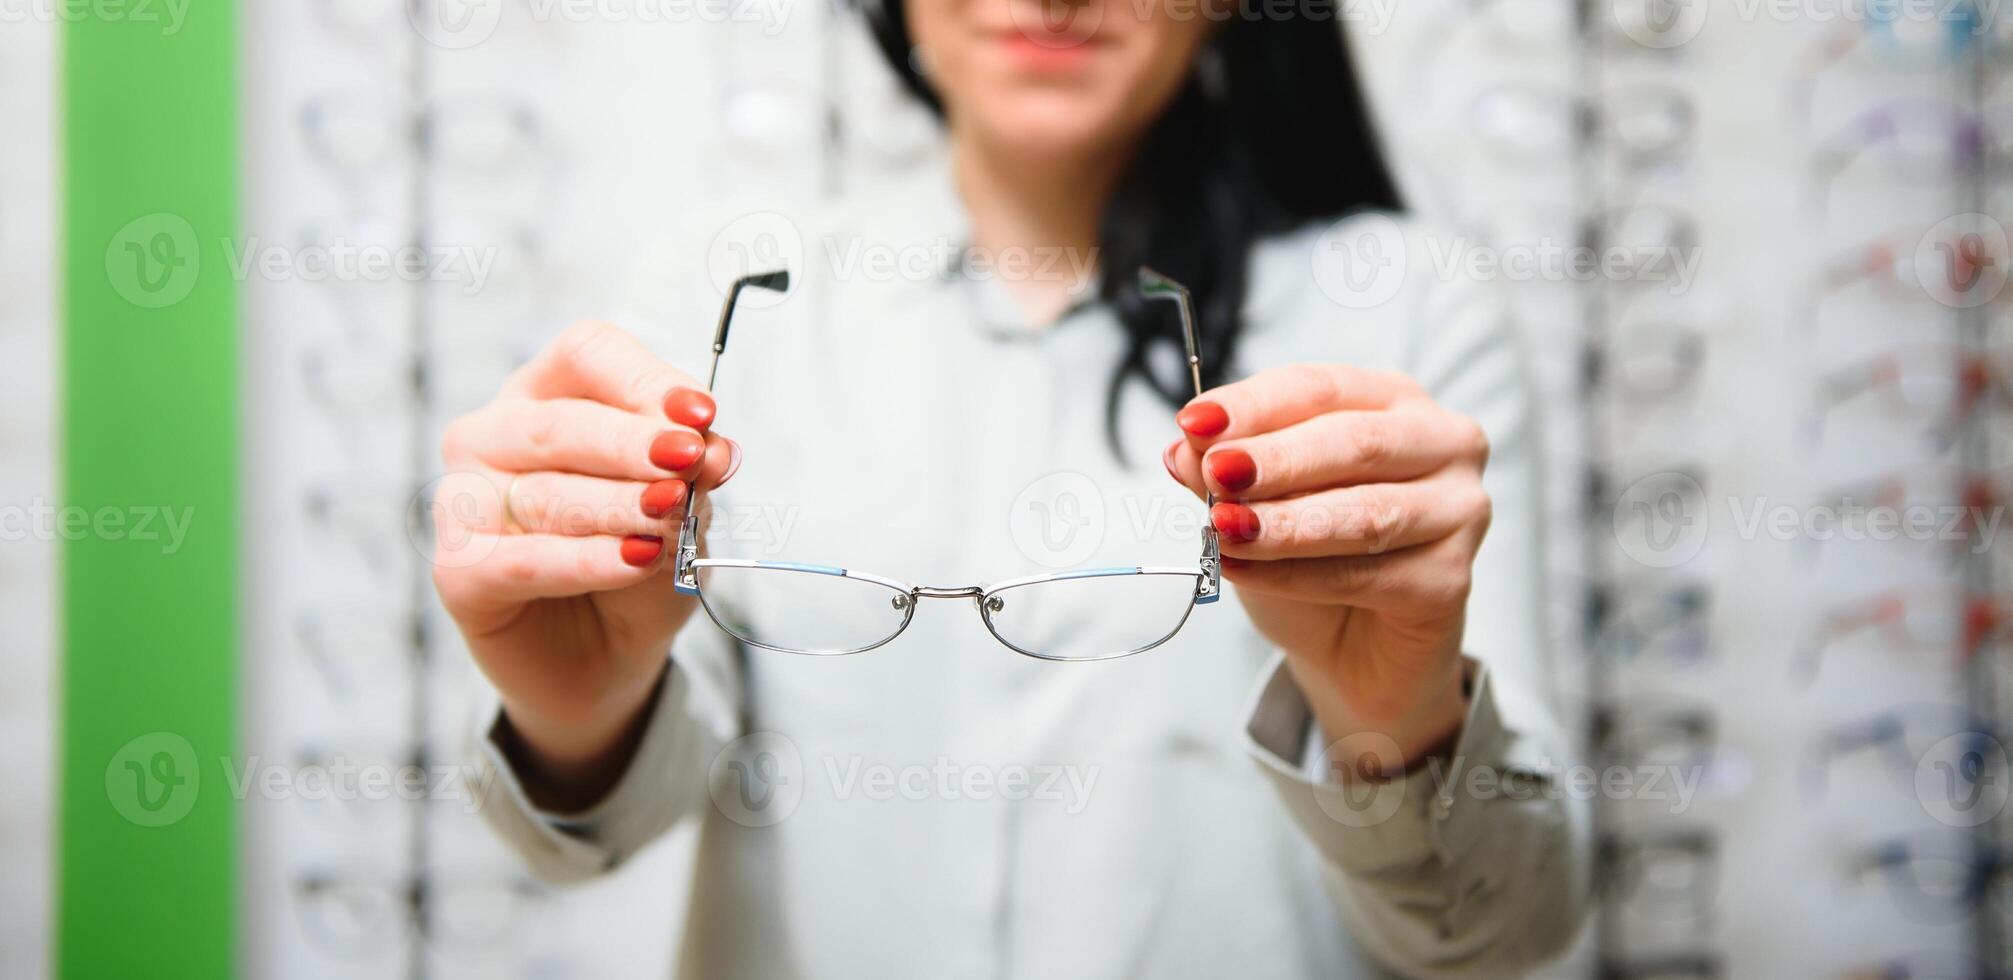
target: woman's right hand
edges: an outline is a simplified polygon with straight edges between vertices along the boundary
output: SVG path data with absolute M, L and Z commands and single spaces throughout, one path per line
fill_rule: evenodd
M 499 691 L 533 795 L 541 805 L 564 810 L 584 808 L 605 794 L 627 765 L 666 662 L 667 645 L 697 607 L 694 599 L 674 592 L 671 567 L 685 495 L 719 486 L 739 466 L 739 446 L 711 431 L 716 405 L 697 382 L 656 358 L 637 339 L 606 323 L 577 323 L 508 379 L 492 402 L 450 423 L 441 446 L 445 470 L 434 500 L 436 588 L 482 671 Z

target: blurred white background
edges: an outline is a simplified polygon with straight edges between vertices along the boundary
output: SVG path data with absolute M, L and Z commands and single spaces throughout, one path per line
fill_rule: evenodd
M 1995 542 L 1817 541 L 1809 528 L 1742 527 L 1741 517 L 1783 509 L 1802 519 L 1833 503 L 1984 501 L 2006 472 L 2003 374 L 1974 385 L 1980 410 L 1951 414 L 1963 351 L 2004 353 L 2004 301 L 1972 307 L 1938 288 L 1938 241 L 1989 226 L 1944 220 L 1977 209 L 2008 220 L 2005 29 L 1962 2 L 1899 5 L 1884 19 L 1864 5 L 1685 0 L 1397 0 L 1352 6 L 1351 39 L 1414 210 L 1497 255 L 1572 245 L 1667 246 L 1698 260 L 1695 279 L 1501 277 L 1530 344 L 1547 411 L 1558 691 L 1588 732 L 1611 718 L 1610 759 L 1638 752 L 1699 762 L 1700 799 L 1680 821 L 1643 824 L 1622 806 L 1603 811 L 1613 857 L 1600 925 L 1557 975 L 1592 975 L 1596 960 L 1697 956 L 1725 977 L 1829 976 L 1926 951 L 1967 955 L 1980 934 L 1964 900 L 1964 839 L 1915 786 L 1964 709 L 1997 704 L 1996 657 L 1961 657 L 1966 622 L 1997 643 Z M 247 539 L 245 754 L 281 764 L 448 762 L 473 727 L 478 680 L 432 605 L 409 502 L 434 471 L 438 426 L 484 398 L 509 367 L 575 318 L 615 316 L 648 279 L 747 212 L 797 206 L 915 166 L 935 152 L 933 123 L 900 95 L 852 15 L 815 2 L 731 6 L 721 17 L 672 23 L 637 16 L 645 6 L 502 2 L 472 28 L 415 27 L 403 0 L 302 0 L 243 9 L 243 237 L 291 248 L 342 242 L 476 250 L 495 259 L 486 283 L 246 282 L 247 520 L 282 532 Z M 356 804 L 295 798 L 246 804 L 242 964 L 253 977 L 650 977 L 669 973 L 690 840 L 673 838 L 602 883 L 556 895 L 529 882 L 458 800 Z M 0 400 L 0 504 L 53 495 L 55 24 L 0 26 Z M 18 790 L 0 796 L 0 972 L 31 977 L 47 972 L 53 660 L 51 546 L 10 541 L 0 551 L 0 758 Z M 1888 870 L 1854 871 L 1867 847 L 1893 838 L 1957 851 L 1955 867 L 1890 848 Z M 1909 871 L 1957 874 L 1947 907 L 1896 879 Z

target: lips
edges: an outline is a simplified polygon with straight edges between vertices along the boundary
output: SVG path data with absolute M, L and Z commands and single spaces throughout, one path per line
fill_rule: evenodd
M 1050 25 L 1045 18 L 1040 18 L 1041 23 L 1031 23 L 996 32 L 995 38 L 1004 44 L 1032 44 L 1047 48 L 1064 48 L 1097 45 L 1103 42 L 1092 31 L 1084 29 L 1075 23 L 1081 17 L 1070 17 L 1059 25 Z M 1038 19 L 1030 17 L 1030 22 Z

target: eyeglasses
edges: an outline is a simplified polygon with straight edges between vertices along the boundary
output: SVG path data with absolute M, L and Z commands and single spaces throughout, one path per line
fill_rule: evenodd
M 1627 166 L 1641 170 L 1683 156 L 1695 131 L 1696 113 L 1689 97 L 1672 87 L 1643 85 L 1617 87 L 1594 98 L 1584 98 L 1566 89 L 1517 82 L 1490 89 L 1477 98 L 1471 113 L 1476 132 L 1490 150 L 1507 159 L 1531 165 L 1565 160 L 1589 141 L 1598 141 Z
M 1680 580 L 1673 582 L 1630 582 L 1590 586 L 1584 618 L 1591 654 L 1617 661 L 1659 660 L 1682 664 L 1696 663 L 1709 652 L 1712 597 L 1709 588 L 1701 582 Z
M 1922 345 L 1884 351 L 1871 358 L 1829 371 L 1820 377 L 1810 427 L 1812 440 L 1822 439 L 1826 417 L 1867 396 L 1877 396 L 1880 406 L 1892 414 L 1928 422 L 1937 441 L 1946 445 L 1981 406 L 2009 397 L 2008 376 L 2013 360 L 2007 351 L 1968 350 L 1946 345 Z
M 1686 768 L 1698 771 L 1711 764 L 1717 752 L 1718 734 L 1716 721 L 1708 711 L 1694 707 L 1645 709 L 1636 705 L 1599 707 L 1593 713 L 1590 740 L 1601 758 L 1620 765 Z
M 1802 789 L 1810 798 L 1824 798 L 1835 780 L 1834 770 L 1860 760 L 1870 759 L 1901 795 L 1921 797 L 1926 789 L 1918 777 L 1933 775 L 1944 778 L 1946 797 L 1952 800 L 1978 800 L 1990 787 L 1989 761 L 1999 753 L 1994 732 L 1970 712 L 1957 706 L 1916 703 L 1830 726 L 1812 745 L 1802 765 Z M 1855 793 L 1850 798 L 1860 803 L 1864 798 Z
M 723 631 L 751 646 L 794 654 L 841 655 L 865 652 L 890 642 L 910 624 L 920 599 L 970 599 L 990 633 L 1003 644 L 1023 655 L 1054 661 L 1096 661 L 1138 654 L 1163 644 L 1180 630 L 1195 606 L 1220 599 L 1219 538 L 1214 528 L 1203 524 L 1199 562 L 1191 566 L 1131 566 L 1084 569 L 1015 578 L 989 585 L 920 586 L 850 568 L 793 562 L 700 557 L 697 514 L 687 498 L 673 570 L 676 591 L 698 597 L 709 616 Z M 1190 296 L 1185 286 L 1143 267 L 1137 277 L 1143 296 L 1176 304 L 1185 338 L 1191 382 L 1201 394 L 1200 358 Z M 707 389 L 712 390 L 738 296 L 747 287 L 781 292 L 790 288 L 788 271 L 743 276 L 731 285 L 716 330 Z M 763 595 L 763 614 L 745 614 L 724 601 L 730 594 Z M 1112 616 L 1108 623 L 1092 624 L 1087 615 Z
M 1905 516 L 1924 514 L 1934 516 L 1936 525 L 1930 533 L 1888 535 L 1898 541 L 1927 544 L 1941 550 L 1946 561 L 1955 562 L 1967 554 L 1985 555 L 1995 542 L 1999 528 L 1988 519 L 2008 500 L 2006 486 L 2013 481 L 2013 467 L 1979 470 L 1959 464 L 1932 462 L 1897 468 L 1831 488 L 1819 496 L 1820 504 L 1842 515 L 1863 515 L 1876 508 Z M 1807 554 L 1814 559 L 1833 536 L 1815 536 L 1806 546 Z
M 421 937 L 434 949 L 485 960 L 509 949 L 537 919 L 537 905 L 547 893 L 535 883 L 517 876 L 469 871 L 411 876 L 331 866 L 300 871 L 293 881 L 293 891 L 302 926 L 315 947 L 338 958 L 363 958 L 381 955 L 388 949 Z
M 1628 960 L 1613 959 L 1603 960 L 1599 965 L 1597 975 L 1601 980 L 1702 980 L 1716 980 L 1723 975 L 1723 969 L 1718 956 L 1706 951 L 1681 951 Z
M 1881 106 L 1863 113 L 1814 149 L 1811 158 L 1811 206 L 1819 216 L 1826 212 L 1837 185 L 1862 168 L 1878 170 L 1879 179 L 1890 186 L 1897 181 L 1932 184 L 1959 174 L 1974 164 L 1996 169 L 2004 164 L 2008 150 L 2000 120 L 1986 118 L 1957 106 L 1928 101 L 1916 101 Z
M 1987 643 L 2000 637 L 2013 622 L 2006 603 L 1987 593 L 1966 594 L 1940 585 L 1891 590 L 1841 603 L 1826 613 L 1800 647 L 1795 662 L 1795 674 L 1805 685 L 1814 682 L 1828 650 L 1856 634 L 1878 632 L 1879 648 L 1890 655 L 1945 657 L 1962 665 Z
M 1893 958 L 1879 964 L 1870 964 L 1845 974 L 1844 980 L 2008 980 L 2004 971 L 1984 968 L 1973 958 L 1951 950 L 1925 950 Z
M 1861 849 L 1848 859 L 1853 878 L 1868 885 L 1877 881 L 1886 885 L 1897 907 L 1916 922 L 1947 922 L 1994 891 L 2013 862 L 2005 852 L 1979 848 L 1968 837 L 1940 833 L 1890 839 Z
M 1596 847 L 1603 894 L 1650 919 L 1698 921 L 1708 917 L 1717 891 L 1720 843 L 1710 831 L 1690 828 L 1675 828 L 1631 835 L 1605 834 Z

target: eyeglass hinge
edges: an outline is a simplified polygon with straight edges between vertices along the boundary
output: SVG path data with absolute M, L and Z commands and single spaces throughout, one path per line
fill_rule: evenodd
M 1218 532 L 1213 527 L 1205 526 L 1202 532 L 1203 552 L 1200 562 L 1202 575 L 1198 583 L 1194 602 L 1199 605 L 1217 601 L 1221 595 L 1220 550 Z

